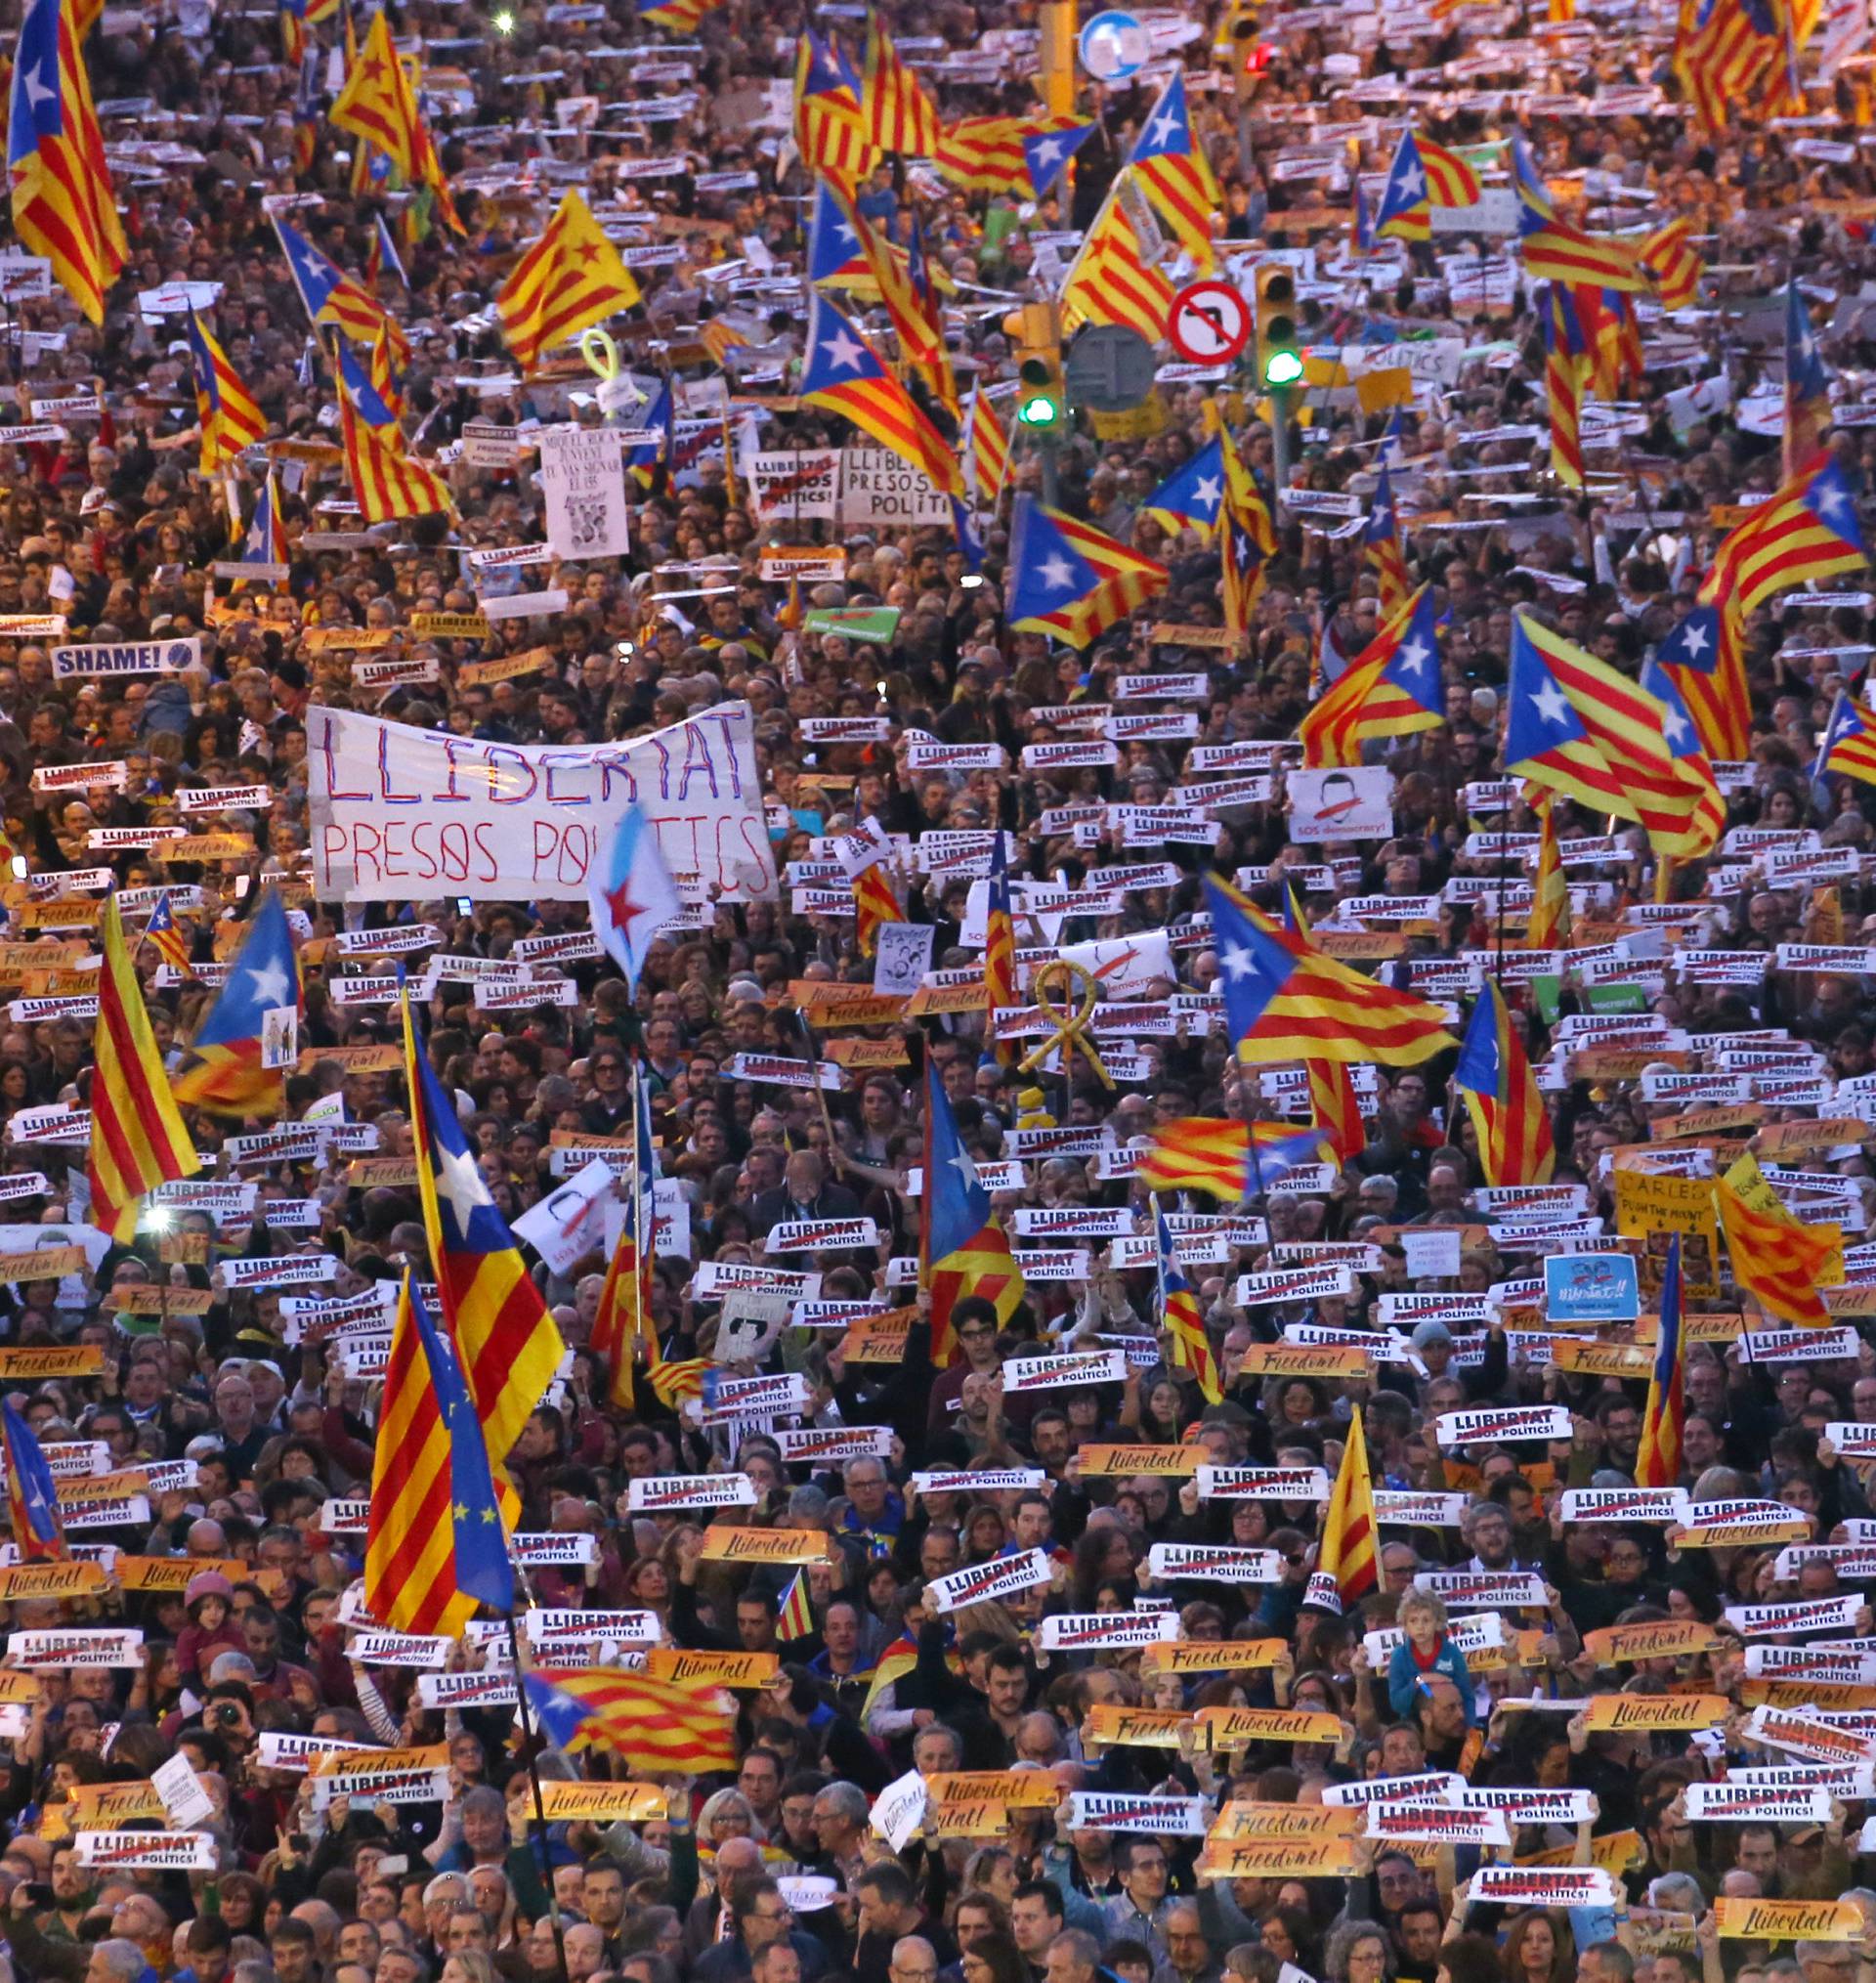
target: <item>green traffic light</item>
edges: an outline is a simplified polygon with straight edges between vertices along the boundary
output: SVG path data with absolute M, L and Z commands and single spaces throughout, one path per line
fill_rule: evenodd
M 1037 395 L 1020 400 L 1016 415 L 1021 424 L 1034 427 L 1048 426 L 1056 423 L 1060 415 L 1059 404 L 1049 395 Z
M 1265 367 L 1265 384 L 1275 386 L 1293 385 L 1302 377 L 1304 368 L 1300 357 L 1293 351 L 1275 351 L 1268 356 Z

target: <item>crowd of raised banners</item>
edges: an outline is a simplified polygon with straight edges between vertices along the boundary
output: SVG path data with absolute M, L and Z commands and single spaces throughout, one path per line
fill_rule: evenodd
M 12 34 L 0 345 L 17 403 L 0 447 L 0 1983 L 1876 1983 L 1876 779 L 1871 17 L 1861 0 L 1524 0 L 1141 10 L 598 0 L 492 8 L 25 0 Z

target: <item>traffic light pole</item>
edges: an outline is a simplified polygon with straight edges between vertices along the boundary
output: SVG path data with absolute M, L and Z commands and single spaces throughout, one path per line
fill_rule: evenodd
M 1049 431 L 1038 431 L 1035 438 L 1041 454 L 1043 500 L 1052 510 L 1060 507 L 1058 443 L 1055 435 Z
M 1272 406 L 1274 496 L 1272 507 L 1272 524 L 1277 531 L 1283 528 L 1282 505 L 1291 466 L 1290 425 L 1291 411 L 1291 386 L 1273 383 L 1265 387 Z

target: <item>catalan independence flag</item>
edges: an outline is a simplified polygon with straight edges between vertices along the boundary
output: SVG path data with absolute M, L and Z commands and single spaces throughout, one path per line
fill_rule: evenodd
M 453 504 L 447 482 L 434 470 L 408 453 L 401 434 L 393 426 L 375 427 L 355 405 L 342 383 L 339 393 L 342 441 L 348 476 L 364 522 L 374 524 L 453 511 Z
M 1731 603 L 1740 615 L 1748 614 L 1771 594 L 1806 582 L 1863 569 L 1869 561 L 1854 496 L 1837 461 L 1826 455 L 1817 458 L 1743 520 L 1724 539 L 1699 596 L 1707 604 Z
M 403 1007 L 405 1077 L 415 1140 L 419 1196 L 445 1327 L 454 1345 L 484 1432 L 495 1480 L 504 1483 L 506 1459 L 527 1420 L 546 1391 L 565 1353 L 563 1340 L 520 1256 L 506 1222 L 492 1200 L 452 1104 L 418 1039 L 406 997 Z
M 1429 208 L 1466 206 L 1479 202 L 1482 188 L 1475 170 L 1456 152 L 1424 138 L 1410 126 L 1403 130 L 1392 160 L 1374 224 L 1374 236 L 1386 235 L 1412 240 L 1425 240 L 1430 237 Z
M 1835 700 L 1812 768 L 1813 779 L 1832 772 L 1863 782 L 1876 784 L 1876 728 L 1858 706 L 1840 690 Z
M 1789 1214 L 1752 1156 L 1745 1153 L 1714 1185 L 1713 1195 L 1736 1286 L 1754 1297 L 1768 1314 L 1799 1326 L 1827 1327 L 1831 1318 L 1818 1290 L 1842 1282 L 1844 1271 L 1840 1229 L 1833 1226 L 1812 1227 L 1800 1223 Z
M 1388 465 L 1385 459 L 1380 467 L 1374 503 L 1363 533 L 1363 563 L 1376 576 L 1382 612 L 1390 615 L 1412 590 L 1401 541 L 1397 511 Z
M 1251 1195 L 1248 1124 L 1223 1118 L 1187 1117 L 1157 1125 L 1136 1168 L 1136 1178 L 1150 1192 L 1200 1189 L 1233 1205 Z
M 1229 883 L 1210 875 L 1206 886 L 1226 1009 L 1227 1025 L 1239 1059 L 1250 1064 L 1285 1063 L 1302 1057 L 1347 1061 L 1378 1060 L 1410 1066 L 1455 1045 L 1437 1008 L 1374 980 L 1310 947 L 1305 937 L 1280 929 Z
M 963 484 L 956 452 L 883 363 L 851 320 L 825 293 L 815 292 L 810 307 L 806 360 L 797 395 L 800 402 L 839 413 L 922 474 L 943 494 L 963 495 Z
M 1571 928 L 1571 902 L 1562 867 L 1555 820 L 1556 796 L 1540 787 L 1527 793 L 1528 799 L 1539 820 L 1539 844 L 1532 906 L 1525 932 L 1524 948 L 1535 952 L 1568 946 Z
M 993 1218 L 990 1195 L 959 1135 L 953 1110 L 932 1063 L 927 1060 L 919 1243 L 920 1276 L 931 1297 L 932 1364 L 941 1369 L 957 1359 L 958 1345 L 950 1317 L 957 1301 L 975 1295 L 994 1304 L 1001 1321 L 1007 1322 L 1023 1299 L 1024 1285 L 1004 1232 Z
M 1757 111 L 1776 112 L 1786 101 L 1783 80 L 1790 57 L 1785 24 L 1775 0 L 1701 0 L 1684 10 L 1673 47 L 1672 65 L 1702 130 L 1711 137 L 1727 130 L 1730 106 L 1750 106 Z
M 808 27 L 798 42 L 794 96 L 794 139 L 802 160 L 812 169 L 836 173 L 850 183 L 859 183 L 877 161 L 880 154 L 871 139 L 861 100 L 862 83 L 833 37 L 824 38 Z
M 1002 493 L 1009 471 L 1009 440 L 980 384 L 973 392 L 966 409 L 961 452 L 965 487 L 972 501 L 982 507 L 994 507 Z
M 270 1013 L 301 1007 L 300 983 L 286 912 L 277 890 L 270 888 L 262 899 L 228 975 L 191 1044 L 189 1061 L 174 1082 L 178 1100 L 232 1118 L 277 1115 L 283 1099 L 283 1069 L 264 1066 L 263 1042 Z
M 381 151 L 406 180 L 415 183 L 422 179 L 418 111 L 412 88 L 392 42 L 387 15 L 382 10 L 374 14 L 359 58 L 350 65 L 343 87 L 328 111 L 329 120 L 337 128 L 366 142 Z
M 807 1581 L 807 1572 L 805 1566 L 796 1572 L 782 1599 L 779 1610 L 776 1631 L 777 1640 L 787 1643 L 811 1636 L 815 1628 Z
M 923 157 L 932 156 L 939 142 L 941 129 L 936 107 L 915 73 L 903 63 L 878 14 L 870 12 L 862 76 L 862 108 L 870 141 L 881 151 Z
M 441 1337 L 406 1269 L 384 1381 L 372 1476 L 364 1581 L 366 1611 L 396 1631 L 459 1637 L 480 1601 L 504 1614 L 514 1607 L 515 1587 L 508 1538 L 486 1442 L 455 1353 Z M 519 1508 L 510 1488 L 510 1515 Z
M 1364 1151 L 1369 1138 L 1349 1068 L 1345 1063 L 1309 1059 L 1305 1064 L 1313 1122 L 1326 1146 L 1323 1160 L 1343 1164 Z
M 1132 187 L 1131 168 L 1124 168 L 1087 234 L 1059 292 L 1065 329 L 1072 330 L 1083 323 L 1116 323 L 1138 330 L 1150 343 L 1163 339 L 1174 292 L 1173 284 L 1156 264 L 1124 198 Z
M 1514 615 L 1508 695 L 1509 714 L 1504 754 L 1506 771 L 1644 826 L 1657 852 L 1680 855 L 1700 851 L 1702 785 L 1674 758 L 1665 736 L 1669 712 L 1657 697 L 1521 611 Z
M 1157 1239 L 1157 1270 L 1162 1326 L 1172 1342 L 1171 1366 L 1192 1372 L 1208 1404 L 1222 1402 L 1222 1391 L 1217 1361 L 1199 1312 L 1196 1294 L 1178 1265 L 1172 1235 L 1155 1197 L 1151 1202 Z
M 1527 1055 L 1511 1022 L 1509 1008 L 1497 983 L 1488 977 L 1471 1014 L 1453 1078 L 1464 1098 L 1475 1130 L 1481 1166 L 1489 1186 L 1548 1184 L 1555 1166 L 1555 1147 L 1551 1128 Z
M 1028 117 L 989 115 L 963 117 L 944 126 L 930 155 L 938 171 L 961 191 L 990 194 L 1017 192 L 1044 200 L 1078 148 L 1094 128 L 1090 121 L 1062 113 Z
M 358 344 L 369 345 L 385 323 L 392 323 L 401 364 L 409 362 L 409 340 L 379 304 L 358 281 L 347 276 L 297 228 L 276 215 L 272 220 L 302 303 L 313 324 L 333 324 Z
M 1634 1481 L 1639 1487 L 1673 1487 L 1680 1484 L 1683 1465 L 1683 1431 L 1684 1419 L 1683 1349 L 1683 1284 L 1680 1233 L 1671 1235 L 1659 1300 L 1656 1354 L 1645 1401 Z
M 1643 238 L 1640 254 L 1642 266 L 1653 279 L 1661 308 L 1672 313 L 1692 307 L 1697 300 L 1698 285 L 1705 267 L 1691 241 L 1692 223 L 1683 216 L 1665 224 Z
M 1001 830 L 994 835 L 987 886 L 986 942 L 983 964 L 989 1010 L 993 1015 L 999 1007 L 1010 1007 L 1017 1002 L 1014 924 L 1005 843 Z
M 1353 1409 L 1338 1474 L 1324 1517 L 1316 1567 L 1309 1579 L 1305 1602 L 1342 1615 L 1379 1585 L 1377 1524 L 1370 1468 L 1360 1408 Z
M 99 1013 L 96 1024 L 90 1091 L 92 1131 L 87 1162 L 92 1223 L 120 1244 L 128 1246 L 135 1234 L 140 1199 L 162 1182 L 193 1176 L 200 1162 L 178 1110 L 161 1055 L 155 1043 L 143 993 L 127 951 L 115 894 L 107 898 L 103 919 L 103 962 L 98 976 Z
M 615 1406 L 630 1409 L 636 1403 L 634 1363 L 639 1347 L 647 1349 L 649 1362 L 658 1361 L 659 1348 L 651 1306 L 654 1254 L 652 1245 L 657 1156 L 651 1130 L 648 1090 L 636 1057 L 630 1063 L 634 1125 L 632 1187 L 624 1192 L 625 1215 L 591 1326 L 590 1347 L 604 1361 L 609 1374 L 609 1398 Z
M 268 423 L 217 341 L 203 323 L 197 312 L 190 310 L 187 322 L 200 437 L 199 463 L 201 475 L 210 477 L 225 462 L 234 460 L 265 435 Z
M 1781 474 L 1788 482 L 1810 467 L 1822 447 L 1831 419 L 1829 382 L 1804 296 L 1795 279 L 1786 284 L 1784 425 Z
M 179 971 L 187 972 L 192 969 L 189 939 L 177 923 L 171 901 L 171 891 L 165 890 L 159 897 L 146 925 L 144 936 L 163 961 Z
M 27 1420 L 9 1399 L 0 1399 L 0 1427 L 4 1440 L 7 1492 L 13 1538 L 21 1562 L 64 1561 L 69 1556 L 58 1511 L 56 1483 L 38 1440 Z
M 1646 291 L 1652 284 L 1636 244 L 1606 236 L 1595 235 L 1557 217 L 1546 186 L 1521 137 L 1514 134 L 1512 141 L 1513 180 L 1518 202 L 1518 250 L 1531 280 L 1547 280 L 1570 287 L 1630 292 Z
M 735 1715 L 725 1712 L 715 1689 L 656 1680 L 613 1667 L 536 1669 L 523 1676 L 529 1703 L 547 1740 L 562 1750 L 600 1749 L 623 1759 L 632 1769 L 696 1776 L 736 1769 Z
M 1201 144 L 1192 127 L 1183 71 L 1175 68 L 1140 132 L 1128 160 L 1152 205 L 1201 272 L 1214 268 L 1213 222 L 1222 216 L 1222 194 Z
M 1075 647 L 1087 647 L 1105 629 L 1168 587 L 1171 576 L 1167 567 L 1061 511 L 1049 508 L 1025 493 L 1017 497 L 1012 530 L 1006 610 L 1011 631 L 1049 634 Z
M 49 259 L 54 279 L 94 324 L 103 324 L 106 295 L 129 257 L 82 54 L 83 21 L 80 7 L 69 0 L 28 0 L 14 52 L 7 146 L 12 217 L 16 234 L 26 251 Z
M 1371 643 L 1305 713 L 1299 727 L 1305 767 L 1318 768 L 1360 764 L 1362 744 L 1374 740 L 1391 740 L 1439 726 L 1446 719 L 1435 609 L 1431 585 L 1422 585 L 1388 615 Z
M 1704 750 L 1713 760 L 1738 760 L 1748 755 L 1751 734 L 1750 693 L 1744 668 L 1742 618 L 1735 604 L 1727 603 L 1693 605 L 1657 646 L 1656 662 L 1668 672 L 1687 710 Z
M 529 247 L 497 292 L 495 302 L 503 338 L 524 368 L 535 366 L 543 351 L 642 301 L 639 285 L 610 238 L 603 233 L 578 190 L 570 188 L 538 239 Z
M 1141 506 L 1142 513 L 1152 517 L 1171 535 L 1188 527 L 1209 533 L 1216 527 L 1225 499 L 1226 488 L 1222 439 L 1215 437 L 1157 487 Z

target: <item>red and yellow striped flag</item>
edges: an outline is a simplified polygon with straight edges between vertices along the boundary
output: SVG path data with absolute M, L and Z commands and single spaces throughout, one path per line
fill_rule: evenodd
M 715 1688 L 658 1680 L 610 1667 L 566 1669 L 536 1669 L 526 1676 L 529 1703 L 551 1744 L 565 1750 L 599 1748 L 618 1756 L 635 1769 L 694 1776 L 736 1769 L 735 1714 L 725 1712 Z
M 1249 1128 L 1243 1121 L 1192 1116 L 1159 1125 L 1140 1158 L 1135 1178 L 1151 1192 L 1197 1188 L 1234 1205 L 1249 1194 Z
M 1745 1154 L 1714 1185 L 1714 1197 L 1736 1286 L 1753 1296 L 1768 1313 L 1799 1326 L 1826 1327 L 1832 1321 L 1819 1288 L 1842 1283 L 1844 1272 L 1841 1229 L 1833 1225 L 1804 1226 L 1787 1211 L 1750 1154 Z
M 343 88 L 327 113 L 334 126 L 377 148 L 409 182 L 422 179 L 418 112 L 410 83 L 392 43 L 387 16 L 383 11 L 374 14 L 360 58 L 350 65 Z
M 640 286 L 597 223 L 577 189 L 570 189 L 538 239 L 527 250 L 498 292 L 495 300 L 503 337 L 524 367 L 533 367 L 543 350 L 641 301 Z
M 1539 848 L 1532 907 L 1523 943 L 1526 950 L 1543 951 L 1569 946 L 1571 932 L 1571 912 L 1569 892 L 1562 869 L 1554 816 L 1556 797 L 1544 788 L 1525 788 L 1539 822 Z
M 106 900 L 103 922 L 103 953 L 91 1083 L 92 1132 L 87 1162 L 92 1223 L 123 1246 L 134 1238 L 140 1199 L 160 1183 L 194 1176 L 200 1163 L 171 1094 L 168 1076 L 151 1029 L 143 994 L 127 951 L 115 894 Z
M 1361 1153 L 1367 1144 L 1367 1132 L 1349 1068 L 1345 1063 L 1311 1059 L 1305 1062 L 1313 1122 L 1329 1146 L 1334 1162 L 1344 1163 Z
M 1316 1568 L 1310 1576 L 1305 1602 L 1342 1614 L 1378 1586 L 1377 1526 L 1370 1470 L 1360 1410 L 1353 1411 L 1336 1482 L 1324 1517 Z
M 452 511 L 453 505 L 447 483 L 432 469 L 410 456 L 394 429 L 376 430 L 356 411 L 343 386 L 339 393 L 343 444 L 349 476 L 363 519 L 370 524 Z
M 397 1631 L 457 1637 L 482 1602 L 511 1607 L 514 1587 L 507 1536 L 519 1512 L 519 1498 L 505 1478 L 497 1485 L 460 1368 L 421 1303 L 411 1275 L 406 1272 L 392 1336 L 374 1455 L 364 1576 L 366 1610 Z
M 932 156 L 938 148 L 941 128 L 935 107 L 917 77 L 905 65 L 877 15 L 870 13 L 868 37 L 863 64 L 862 109 L 872 144 L 880 151 L 923 157 Z

